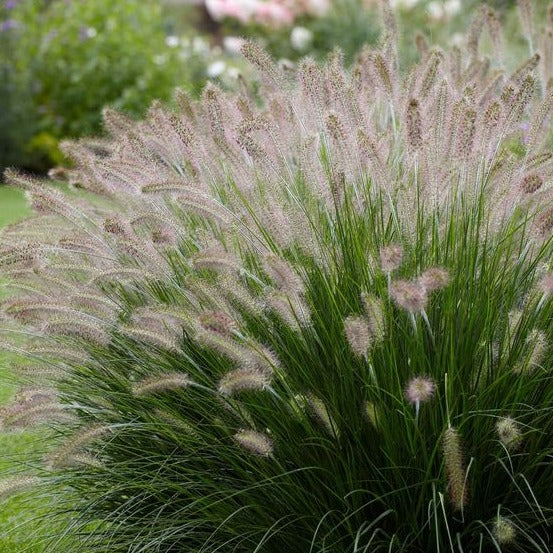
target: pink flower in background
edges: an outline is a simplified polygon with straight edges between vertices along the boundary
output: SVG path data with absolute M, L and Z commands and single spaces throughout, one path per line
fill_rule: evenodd
M 245 24 L 251 21 L 251 19 L 256 10 L 259 3 L 257 0 L 205 0 L 205 6 L 212 18 L 218 21 L 228 17 L 238 19 L 240 22 Z
M 205 7 L 212 18 L 217 21 L 227 18 L 234 18 L 244 24 L 254 22 L 273 27 L 291 26 L 294 22 L 295 18 L 305 14 L 317 17 L 324 15 L 330 7 L 330 0 L 205 0 Z
M 320 17 L 326 14 L 330 7 L 330 0 L 305 0 L 305 12 L 316 17 Z
M 255 11 L 255 19 L 257 23 L 275 27 L 288 26 L 292 24 L 294 20 L 294 15 L 290 9 L 283 4 L 275 1 L 270 1 L 268 2 L 259 2 Z

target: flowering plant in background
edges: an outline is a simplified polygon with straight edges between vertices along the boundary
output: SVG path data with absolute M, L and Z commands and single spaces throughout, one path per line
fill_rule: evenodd
M 337 46 L 342 48 L 348 56 L 348 63 L 363 44 L 375 42 L 377 34 L 377 11 L 363 0 L 309 0 L 303 1 L 281 0 L 205 0 L 205 12 L 216 24 L 215 39 L 223 44 L 227 38 L 238 36 L 254 37 L 279 59 L 294 61 L 306 54 L 322 57 Z
M 106 105 L 112 105 L 134 116 L 142 114 L 154 97 L 168 99 L 174 87 L 186 81 L 191 62 L 185 63 L 179 60 L 175 49 L 166 45 L 162 13 L 156 1 L 126 0 L 115 3 L 102 0 L 87 2 L 69 2 L 55 0 L 51 2 L 4 2 L 0 10 L 0 64 L 7 67 L 6 79 L 0 86 L 14 91 L 13 101 L 4 102 L 4 117 L 10 118 L 11 124 L 0 131 L 10 135 L 1 141 L 12 145 L 12 155 L 0 157 L 0 168 L 10 164 L 41 170 L 62 159 L 58 149 L 58 139 L 67 136 L 75 137 L 101 132 L 101 110 Z M 24 110 L 19 109 L 20 98 L 29 100 Z
M 4 431 L 50 423 L 59 436 L 43 465 L 10 477 L 0 489 L 12 494 L 30 487 L 55 497 L 58 512 L 73 515 L 64 535 L 73 532 L 80 551 L 283 552 L 550 552 L 553 517 L 553 357 L 552 239 L 553 232 L 550 63 L 529 53 L 514 70 L 503 67 L 503 57 L 485 58 L 478 49 L 482 34 L 502 33 L 488 7 L 477 14 L 460 51 L 428 47 L 417 64 L 404 68 L 397 57 L 397 26 L 392 12 L 384 5 L 385 34 L 376 49 L 363 48 L 350 70 L 336 51 L 322 67 L 307 57 L 295 71 L 281 69 L 258 44 L 245 42 L 242 53 L 260 72 L 260 86 L 229 93 L 209 84 L 198 102 L 178 91 L 176 113 L 154 102 L 145 121 L 137 123 L 109 109 L 103 114 L 111 141 L 65 143 L 65 152 L 76 161 L 68 182 L 78 188 L 67 195 L 12 170 L 8 181 L 25 189 L 36 216 L 3 231 L 0 266 L 14 293 L 3 302 L 3 347 L 20 358 L 14 368 L 26 382 L 19 395 L 1 412 Z M 522 141 L 520 122 L 528 122 L 527 139 Z M 552 48 L 550 35 L 542 34 L 544 48 Z M 59 550 L 55 536 L 48 550 Z
M 205 6 L 210 14 L 217 22 L 227 18 L 237 19 L 241 24 L 256 23 L 274 28 L 291 26 L 296 19 L 301 16 L 320 17 L 326 14 L 330 6 L 330 0 L 205 0 Z

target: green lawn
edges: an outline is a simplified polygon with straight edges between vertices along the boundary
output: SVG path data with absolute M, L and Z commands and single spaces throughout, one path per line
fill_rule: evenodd
M 7 187 L 0 184 L 0 227 L 1 227 L 19 220 L 29 213 L 23 193 L 19 190 Z
M 0 511 L 0 553 L 37 553 L 42 550 L 37 547 L 33 547 L 31 537 L 37 527 L 34 523 L 21 525 L 30 518 L 32 497 L 26 496 L 2 501 Z M 38 448 L 39 434 L 26 432 L 14 434 L 0 432 L 0 479 L 9 475 L 31 462 Z M 23 192 L 0 185 L 0 227 L 13 223 L 23 218 L 29 213 Z M 9 370 L 10 357 L 0 350 L 0 406 L 9 401 L 17 387 Z M 5 293 L 4 288 L 0 286 L 0 299 Z

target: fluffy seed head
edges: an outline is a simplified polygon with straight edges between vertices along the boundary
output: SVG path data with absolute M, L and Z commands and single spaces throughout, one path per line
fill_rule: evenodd
M 418 100 L 414 99 L 411 99 L 408 104 L 406 116 L 406 122 L 407 142 L 412 151 L 418 151 L 422 145 L 422 125 L 420 109 Z
M 266 434 L 252 430 L 242 429 L 235 434 L 234 438 L 241 447 L 249 452 L 262 457 L 269 457 L 273 452 L 273 444 L 271 439 Z
M 380 343 L 384 339 L 386 331 L 385 316 L 382 300 L 374 295 L 366 293 L 362 293 L 361 298 L 365 311 L 372 339 L 376 343 Z
M 86 453 L 85 449 L 94 442 L 102 437 L 109 431 L 109 427 L 104 425 L 96 425 L 89 428 L 85 428 L 73 435 L 62 445 L 53 451 L 48 457 L 48 464 L 51 469 L 59 468 L 72 465 L 76 462 L 80 464 L 80 461 L 84 461 L 85 457 L 95 459 Z
M 427 292 L 432 292 L 444 288 L 449 284 L 450 278 L 448 271 L 438 267 L 430 268 L 423 272 L 419 278 L 419 283 L 425 288 Z
M 450 427 L 444 432 L 443 443 L 443 452 L 445 465 L 448 478 L 450 499 L 454 509 L 460 511 L 466 506 L 468 498 L 468 492 L 465 481 L 466 473 L 464 466 L 463 452 L 460 435 L 456 428 Z
M 415 404 L 423 403 L 431 400 L 434 395 L 436 388 L 436 384 L 434 380 L 428 377 L 423 377 L 419 376 L 411 379 L 408 383 L 405 389 L 405 397 L 410 403 Z
M 168 373 L 146 378 L 135 383 L 132 385 L 132 393 L 136 396 L 143 396 L 165 391 L 182 389 L 188 387 L 192 382 L 188 375 L 181 373 Z
M 353 315 L 347 317 L 344 322 L 344 327 L 347 340 L 352 350 L 356 355 L 361 356 L 366 355 L 371 345 L 371 334 L 369 326 L 366 320 L 362 317 Z
M 525 175 L 521 181 L 520 186 L 521 191 L 525 194 L 531 194 L 535 192 L 541 188 L 543 184 L 543 180 L 538 174 L 534 173 L 530 173 Z
M 165 329 L 151 330 L 129 326 L 121 328 L 125 335 L 134 339 L 162 349 L 165 349 L 169 351 L 178 351 L 179 346 L 176 334 Z
M 519 447 L 522 441 L 522 434 L 520 426 L 512 417 L 502 417 L 497 422 L 495 426 L 496 431 L 501 442 L 509 451 L 514 451 Z
M 393 83 L 389 66 L 382 54 L 378 53 L 372 58 L 376 75 L 378 79 L 377 82 L 380 88 L 386 92 L 390 97 L 393 93 Z
M 18 476 L 5 479 L 0 482 L 0 498 L 6 498 L 34 487 L 42 480 L 38 477 L 30 475 L 26 475 L 24 476 Z
M 402 247 L 396 244 L 393 244 L 388 246 L 384 247 L 380 250 L 380 264 L 382 269 L 385 273 L 389 273 L 399 268 L 401 264 L 403 257 L 403 251 Z
M 311 314 L 308 305 L 299 297 L 292 297 L 274 290 L 266 298 L 267 305 L 272 309 L 292 328 L 296 329 L 310 324 Z
M 476 118 L 477 114 L 475 110 L 470 108 L 463 111 L 461 116 L 460 125 L 458 129 L 457 141 L 456 145 L 457 155 L 462 158 L 466 158 L 471 153 L 476 129 Z
M 303 283 L 299 275 L 294 270 L 290 263 L 279 257 L 274 255 L 270 255 L 265 258 L 265 266 L 268 273 L 279 289 L 286 293 L 296 293 L 301 294 L 304 289 Z
M 331 416 L 323 400 L 311 394 L 306 399 L 306 404 L 316 418 L 323 426 L 328 433 L 333 436 L 338 434 L 338 428 L 335 422 Z
M 494 129 L 499 123 L 501 117 L 501 113 L 502 109 L 499 101 L 492 101 L 486 109 L 484 113 L 483 122 L 485 128 L 490 129 Z
M 393 282 L 390 286 L 390 294 L 395 303 L 400 307 L 412 313 L 424 311 L 428 300 L 427 291 L 420 283 L 413 281 L 400 280 Z
M 231 316 L 221 311 L 204 311 L 199 315 L 198 319 L 201 327 L 207 330 L 226 336 L 231 336 L 237 327 L 236 322 Z
M 205 269 L 212 270 L 218 273 L 236 272 L 239 268 L 237 260 L 234 256 L 225 251 L 222 247 L 214 246 L 198 252 L 193 258 L 193 264 L 196 269 Z
M 516 529 L 512 522 L 509 519 L 502 516 L 498 516 L 494 521 L 493 527 L 492 531 L 495 538 L 500 545 L 506 545 L 510 544 L 514 542 L 516 537 Z
M 542 278 L 539 284 L 539 286 L 541 289 L 544 295 L 549 296 L 553 294 L 553 273 L 549 273 L 542 277 Z
M 22 405 L 20 409 L 4 411 L 0 420 L 2 427 L 7 430 L 14 430 L 27 428 L 53 421 L 68 422 L 74 421 L 74 416 L 57 402 L 42 402 L 38 404 Z
M 530 350 L 530 353 L 526 370 L 528 372 L 532 372 L 537 369 L 541 368 L 543 362 L 549 345 L 547 337 L 545 333 L 537 329 L 532 329 L 527 338 L 527 343 Z
M 270 382 L 268 375 L 260 371 L 247 368 L 249 369 L 237 369 L 229 372 L 219 380 L 218 390 L 222 395 L 229 396 L 247 390 L 264 390 L 269 386 Z
M 543 211 L 536 217 L 535 222 L 536 227 L 540 235 L 545 236 L 550 234 L 553 230 L 553 208 L 548 208 Z

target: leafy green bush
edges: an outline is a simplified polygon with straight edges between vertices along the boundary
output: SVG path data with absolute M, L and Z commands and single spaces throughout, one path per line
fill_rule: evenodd
M 141 115 L 153 98 L 167 99 L 173 89 L 186 74 L 185 64 L 178 58 L 177 51 L 166 46 L 162 14 L 158 2 L 151 0 L 126 0 L 114 3 L 107 0 L 34 2 L 13 0 L 0 7 L 0 17 L 3 21 L 0 33 L 0 65 L 5 76 L 0 93 L 10 98 L 3 115 L 10 120 L 10 126 L 1 132 L 10 134 L 2 138 L 3 150 L 10 149 L 0 159 L 0 168 L 12 164 L 42 170 L 47 163 L 58 162 L 57 143 L 61 137 L 76 137 L 101 132 L 101 109 L 108 104 L 135 116 Z
M 108 110 L 105 120 L 114 140 L 101 146 L 80 142 L 65 146 L 78 165 L 69 180 L 88 192 L 64 194 L 13 172 L 8 180 L 26 189 L 37 216 L 4 232 L 0 264 L 18 292 L 4 303 L 5 335 L 27 335 L 28 345 L 7 342 L 4 347 L 30 360 L 28 366 L 16 367 L 29 383 L 1 417 L 6 431 L 51 420 L 64 443 L 47 454 L 47 468 L 19 475 L 1 487 L 6 494 L 35 484 L 56 495 L 84 552 L 231 552 L 501 552 L 548 553 L 553 519 L 553 360 L 549 346 L 553 337 L 553 210 L 550 184 L 553 175 L 550 130 L 553 95 L 546 87 L 552 68 L 534 56 L 510 74 L 478 52 L 479 27 L 473 27 L 462 52 L 429 49 L 419 64 L 400 73 L 393 20 L 388 13 L 386 39 L 377 50 L 364 50 L 349 73 L 336 53 L 323 68 L 306 59 L 293 77 L 273 64 L 267 53 L 247 42 L 243 53 L 261 72 L 261 106 L 249 90 L 230 94 L 210 85 L 197 103 L 180 93 L 178 114 L 153 105 L 145 122 L 135 123 Z

